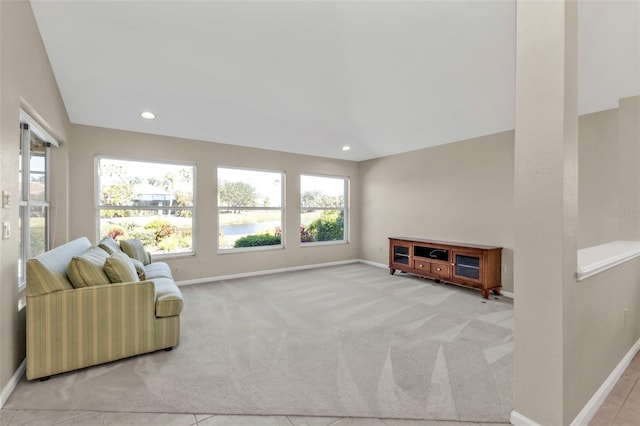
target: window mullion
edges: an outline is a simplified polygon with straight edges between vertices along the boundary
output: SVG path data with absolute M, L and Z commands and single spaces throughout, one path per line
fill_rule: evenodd
M 245 210 L 258 211 L 265 210 L 278 211 L 282 210 L 282 207 L 257 207 L 235 206 L 220 206 L 219 205 L 218 210 Z
M 30 173 L 30 142 L 29 125 L 25 123 L 21 123 L 21 144 L 22 176 L 22 183 L 21 194 L 22 200 L 28 203 L 29 201 Z
M 175 206 L 171 205 L 153 206 L 120 206 L 102 205 L 98 205 L 99 209 L 104 210 L 145 210 L 149 211 L 160 210 L 192 210 L 195 208 L 193 207 Z

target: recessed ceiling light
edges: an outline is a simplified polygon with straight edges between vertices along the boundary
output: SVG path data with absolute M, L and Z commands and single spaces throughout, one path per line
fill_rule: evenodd
M 342 147 L 342 150 L 344 151 L 348 151 L 352 148 L 350 146 L 346 145 Z
M 155 114 L 149 111 L 144 111 L 140 113 L 141 117 L 148 120 L 152 120 L 156 118 Z

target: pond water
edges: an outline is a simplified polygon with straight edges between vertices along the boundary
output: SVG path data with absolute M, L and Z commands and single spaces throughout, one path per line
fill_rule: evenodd
M 275 231 L 275 228 L 281 225 L 279 221 L 265 221 L 267 222 L 256 223 L 242 224 L 237 224 L 225 225 L 221 226 L 222 233 L 226 236 L 241 236 L 262 233 L 266 231 Z

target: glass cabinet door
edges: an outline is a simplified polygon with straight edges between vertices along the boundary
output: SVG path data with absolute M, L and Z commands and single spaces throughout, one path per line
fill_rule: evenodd
M 478 255 L 458 252 L 454 252 L 453 255 L 454 266 L 453 271 L 453 275 L 456 277 L 471 281 L 481 282 L 481 261 L 482 257 Z
M 393 263 L 398 264 L 405 265 L 409 265 L 410 256 L 409 252 L 410 250 L 409 246 L 399 245 L 393 245 Z

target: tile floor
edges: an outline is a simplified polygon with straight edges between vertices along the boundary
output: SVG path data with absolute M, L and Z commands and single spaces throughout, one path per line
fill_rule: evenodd
M 254 416 L 198 414 L 132 413 L 40 410 L 21 410 L 1 409 L 0 414 L 0 426 L 39 425 L 111 426 L 122 425 L 211 426 L 387 426 L 494 426 L 498 424 L 480 423 L 469 423 L 442 421 L 406 420 L 367 418 L 342 418 L 291 416 Z M 638 353 L 589 424 L 592 426 L 640 426 L 640 353 Z
M 405 420 L 369 418 L 341 418 L 319 417 L 289 416 L 257 416 L 194 414 L 132 413 L 100 412 L 70 411 L 32 410 L 18 410 L 2 409 L 0 413 L 0 426 L 37 425 L 111 426 L 131 425 L 191 426 L 201 425 L 206 426 L 499 426 L 504 424 L 451 422 L 443 421 Z
M 640 353 L 638 353 L 612 390 L 590 423 L 591 426 L 633 426 L 640 425 Z

